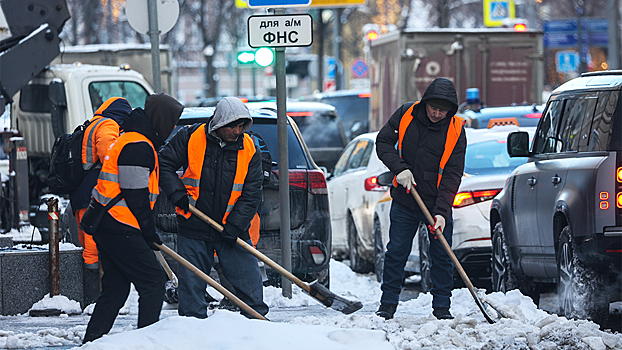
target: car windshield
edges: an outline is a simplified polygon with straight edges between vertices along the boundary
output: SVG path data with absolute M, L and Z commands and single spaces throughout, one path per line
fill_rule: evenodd
M 511 173 L 514 168 L 526 162 L 527 158 L 510 158 L 507 152 L 507 144 L 505 140 L 494 140 L 492 141 L 481 142 L 468 145 L 466 151 L 464 172 L 471 175 L 485 175 Z
M 322 113 L 315 111 L 317 112 L 287 112 L 297 124 L 301 132 L 306 145 L 310 148 L 335 147 L 344 147 L 344 143 L 341 134 L 339 119 L 332 115 L 326 113 Z
M 359 95 L 351 95 L 353 96 L 331 97 L 325 97 L 320 101 L 332 105 L 336 108 L 338 114 L 347 132 L 348 132 L 350 127 L 357 121 L 365 122 L 368 120 L 369 108 L 369 97 L 359 97 Z

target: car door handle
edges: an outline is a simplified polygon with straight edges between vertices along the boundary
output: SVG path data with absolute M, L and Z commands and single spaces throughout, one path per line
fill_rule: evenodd
M 561 178 L 560 177 L 556 175 L 551 178 L 551 182 L 556 185 L 557 183 L 558 185 L 561 181 Z
M 534 177 L 532 177 L 527 180 L 527 181 L 530 186 L 534 186 L 537 182 L 537 179 Z

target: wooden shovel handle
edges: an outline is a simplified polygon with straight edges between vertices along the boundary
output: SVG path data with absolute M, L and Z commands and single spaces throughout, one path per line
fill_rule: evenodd
M 202 271 L 193 265 L 174 251 L 164 245 L 160 245 L 154 242 L 154 245 L 163 251 L 192 272 L 205 281 L 211 286 L 217 290 L 230 300 L 232 301 L 243 310 L 257 319 L 268 320 L 241 300 Z
M 310 294 L 311 290 L 309 285 L 295 276 L 284 268 L 279 265 L 268 257 L 239 238 L 237 238 L 236 243 L 272 268 Z M 189 208 L 190 212 L 209 224 L 217 230 L 217 231 L 222 232 L 224 228 L 220 224 L 199 210 L 190 203 Z

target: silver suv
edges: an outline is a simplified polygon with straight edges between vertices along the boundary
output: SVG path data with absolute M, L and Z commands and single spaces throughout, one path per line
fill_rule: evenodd
M 559 297 L 559 313 L 567 317 L 586 318 L 604 325 L 609 315 L 609 302 L 621 299 L 622 227 L 622 101 L 619 96 L 622 85 L 622 71 L 588 72 L 562 85 L 553 92 L 543 113 L 531 145 L 528 134 L 524 132 L 513 132 L 508 137 L 508 153 L 513 157 L 528 157 L 527 163 L 516 168 L 509 177 L 501 193 L 493 200 L 490 216 L 492 239 L 492 274 L 493 290 L 503 292 L 515 288 L 531 296 L 537 304 L 542 286 L 556 286 Z

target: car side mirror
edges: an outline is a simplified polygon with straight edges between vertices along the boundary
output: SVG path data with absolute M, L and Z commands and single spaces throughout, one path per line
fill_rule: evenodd
M 354 123 L 350 129 L 351 135 L 355 135 L 357 136 L 362 133 L 363 123 L 360 121 L 358 121 Z
M 60 81 L 52 81 L 49 86 L 49 91 L 48 96 L 52 103 L 51 114 L 51 120 L 52 130 L 56 138 L 57 138 L 65 133 L 65 124 L 64 119 L 65 115 L 65 111 L 67 108 L 67 101 L 64 82 Z
M 519 131 L 510 133 L 507 138 L 507 150 L 510 157 L 525 157 L 530 156 L 529 149 L 529 135 L 527 132 Z
M 388 171 L 377 176 L 377 184 L 381 186 L 392 186 L 393 184 L 394 175 L 392 172 Z

